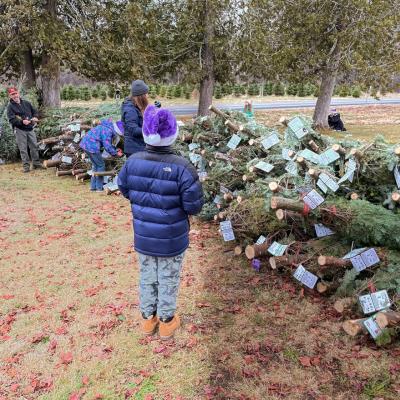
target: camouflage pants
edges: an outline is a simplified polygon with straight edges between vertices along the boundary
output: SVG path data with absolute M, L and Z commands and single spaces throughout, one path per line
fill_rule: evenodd
M 160 318 L 165 319 L 174 316 L 176 309 L 176 302 L 180 280 L 180 275 L 184 253 L 173 257 L 157 257 L 145 255 L 138 253 L 140 265 L 140 283 L 139 287 L 140 291 L 140 310 L 144 318 L 146 318 L 156 312 Z

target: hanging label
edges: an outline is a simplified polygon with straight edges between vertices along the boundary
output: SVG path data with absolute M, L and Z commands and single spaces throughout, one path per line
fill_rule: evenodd
M 206 171 L 200 171 L 202 172 L 198 172 L 199 180 L 202 182 L 204 182 L 206 179 L 208 175 Z
M 289 245 L 284 245 L 274 241 L 268 249 L 268 252 L 274 256 L 282 256 L 286 250 L 288 246 Z
M 189 151 L 192 151 L 198 148 L 200 148 L 200 144 L 196 143 L 191 143 L 188 145 Z
M 201 155 L 193 153 L 190 153 L 189 155 L 190 161 L 194 164 L 195 164 L 199 163 L 202 159 Z
M 319 162 L 319 154 L 316 153 L 308 149 L 304 149 L 297 154 L 298 157 L 302 157 L 308 161 L 313 162 L 311 163 L 318 164 Z
M 227 147 L 234 150 L 235 149 L 236 149 L 240 142 L 242 140 L 240 136 L 236 134 L 233 134 L 228 143 L 227 142 Z
M 221 204 L 221 197 L 218 195 L 216 195 L 213 201 L 215 204 Z
M 80 133 L 76 133 L 74 138 L 73 141 L 73 142 L 77 143 L 79 142 L 81 138 Z
M 257 245 L 261 245 L 262 244 L 266 241 L 266 237 L 262 235 L 260 235 L 260 236 L 257 240 L 255 244 Z
M 274 165 L 268 163 L 263 161 L 259 161 L 255 166 L 255 168 L 256 168 L 268 173 L 274 168 Z
M 290 128 L 297 138 L 300 139 L 307 135 L 310 131 L 305 127 L 303 121 L 298 117 L 293 118 L 288 124 L 288 128 Z
M 331 190 L 334 192 L 336 192 L 339 188 L 339 186 L 334 179 L 324 172 L 319 175 L 319 179 Z
M 376 249 L 371 248 L 354 257 L 350 258 L 350 259 L 355 270 L 359 272 L 380 262 L 379 258 L 375 250 Z
M 375 318 L 372 316 L 363 322 L 363 323 L 365 327 L 373 338 L 375 339 L 383 332 L 382 330 L 377 323 Z
M 319 155 L 319 164 L 324 165 L 326 166 L 340 158 L 340 156 L 337 152 L 332 149 L 329 149 Z
M 356 256 L 360 254 L 366 250 L 367 250 L 366 246 L 365 248 L 362 248 L 354 249 L 348 253 L 342 258 L 344 259 L 349 259 Z
M 269 149 L 280 142 L 278 135 L 275 133 L 272 134 L 262 140 L 261 143 L 265 150 L 267 150 Z
M 317 184 L 318 187 L 326 194 L 328 190 L 328 188 L 325 184 L 321 179 L 318 179 Z
M 72 157 L 66 156 L 62 156 L 61 161 L 64 163 L 68 164 L 72 164 Z
M 329 236 L 334 234 L 336 233 L 329 228 L 322 224 L 314 224 L 314 226 L 316 233 L 317 237 L 324 237 Z
M 224 241 L 230 241 L 235 240 L 235 236 L 233 231 L 231 221 L 227 220 L 229 221 L 226 221 L 220 222 L 220 229 L 222 233 Z
M 293 162 L 295 161 L 291 161 L 286 165 L 285 170 L 286 171 L 290 174 L 296 176 L 298 175 L 298 170 L 297 163 Z
M 390 299 L 386 290 L 380 290 L 382 291 L 375 292 L 370 294 L 359 296 L 359 302 L 362 307 L 364 314 L 380 311 L 390 307 L 391 304 Z
M 300 264 L 296 270 L 293 275 L 295 279 L 296 279 L 303 284 L 311 289 L 313 289 L 318 280 L 317 276 L 308 271 Z
M 71 131 L 72 132 L 79 132 L 80 130 L 80 123 L 75 123 L 77 124 L 72 124 L 68 125 L 68 127 Z
M 324 202 L 325 199 L 315 190 L 313 188 L 303 199 L 304 203 L 308 205 L 311 209 L 314 209 Z

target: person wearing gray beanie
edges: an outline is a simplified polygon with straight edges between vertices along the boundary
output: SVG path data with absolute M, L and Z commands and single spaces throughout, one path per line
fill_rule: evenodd
M 131 93 L 134 97 L 143 95 L 148 93 L 149 92 L 149 88 L 148 87 L 143 80 L 136 80 L 132 82 L 131 89 Z

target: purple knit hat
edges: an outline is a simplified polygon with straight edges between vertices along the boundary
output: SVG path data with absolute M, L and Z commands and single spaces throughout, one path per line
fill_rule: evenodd
M 154 105 L 149 105 L 145 110 L 143 117 L 143 123 L 142 130 L 145 143 L 154 146 L 168 146 L 174 143 L 178 134 L 178 128 L 176 120 L 174 116 L 169 110 L 155 107 Z

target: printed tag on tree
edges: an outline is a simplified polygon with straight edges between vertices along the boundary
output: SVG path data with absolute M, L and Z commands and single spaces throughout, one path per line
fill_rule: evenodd
M 288 128 L 290 128 L 297 138 L 300 139 L 307 135 L 310 131 L 305 127 L 303 121 L 298 117 L 293 118 L 288 124 Z
M 290 174 L 296 176 L 298 175 L 298 170 L 297 163 L 293 162 L 295 161 L 291 161 L 286 165 L 285 170 L 286 171 Z
M 200 171 L 202 172 L 198 172 L 199 180 L 202 182 L 204 182 L 206 179 L 208 175 L 209 174 L 205 171 Z
M 288 161 L 291 161 L 294 157 L 295 156 L 290 157 L 288 153 L 293 151 L 287 148 L 283 148 L 282 151 L 282 158 Z
M 261 143 L 265 150 L 267 150 L 269 149 L 280 142 L 278 135 L 275 133 L 272 134 L 262 140 Z
M 72 124 L 68 125 L 68 127 L 71 131 L 72 132 L 79 132 L 80 130 L 80 123 L 75 123 L 77 124 Z
M 317 237 L 324 237 L 329 236 L 335 234 L 335 232 L 331 230 L 331 229 L 322 224 L 314 224 L 315 229 Z
M 189 151 L 192 151 L 198 148 L 200 148 L 200 144 L 196 143 L 192 142 L 194 143 L 191 143 L 188 145 Z
M 62 156 L 61 161 L 64 163 L 68 164 L 72 164 L 72 157 L 66 156 Z
M 308 161 L 313 162 L 311 163 L 318 164 L 319 162 L 319 155 L 316 153 L 308 149 L 304 149 L 297 154 L 298 157 L 302 157 Z
M 311 209 L 314 209 L 324 202 L 325 199 L 315 190 L 313 188 L 303 199 L 304 203 L 308 205 Z
M 255 244 L 257 245 L 261 245 L 262 244 L 266 241 L 266 237 L 262 235 L 260 235 L 260 236 L 257 240 Z
M 334 192 L 336 192 L 339 188 L 339 186 L 334 179 L 324 172 L 319 175 L 319 179 L 331 190 Z
M 303 284 L 311 289 L 313 289 L 318 280 L 318 277 L 308 271 L 300 264 L 292 276 Z
M 400 177 L 399 166 L 395 166 L 394 171 L 394 175 L 398 189 L 400 189 Z
M 355 160 L 351 159 L 349 159 L 348 163 L 347 161 L 347 166 L 345 174 L 342 176 L 338 182 L 339 185 L 347 180 L 348 180 L 351 182 L 352 182 L 354 177 L 354 173 L 357 167 L 357 164 Z
M 366 250 L 367 250 L 366 246 L 365 248 L 362 248 L 354 249 L 348 253 L 342 258 L 344 259 L 350 259 L 360 254 Z
M 370 294 L 359 296 L 359 301 L 362 307 L 364 313 L 366 314 L 383 310 L 390 307 L 391 304 L 390 299 L 386 290 L 380 290 L 382 291 L 375 292 Z
M 213 201 L 215 204 L 221 204 L 221 196 L 217 195 L 216 195 Z
M 234 133 L 227 144 L 227 148 L 228 147 L 231 149 L 236 149 L 240 142 L 242 140 L 240 136 Z
M 190 153 L 189 156 L 191 163 L 197 165 L 195 164 L 199 163 L 202 159 L 201 155 L 193 153 Z
M 326 194 L 328 190 L 328 188 L 325 184 L 320 178 L 319 180 L 318 178 L 317 185 L 321 190 L 323 192 Z
M 382 333 L 382 330 L 377 323 L 375 318 L 372 316 L 363 322 L 364 325 L 372 337 L 375 339 Z
M 268 173 L 274 168 L 274 165 L 268 163 L 263 161 L 259 161 L 255 166 L 255 168 L 256 168 Z
M 229 221 L 224 221 L 220 222 L 220 229 L 222 233 L 224 241 L 230 241 L 235 240 L 235 236 L 233 231 L 231 221 L 227 220 Z
M 354 257 L 350 258 L 351 261 L 353 266 L 356 271 L 360 272 L 363 270 L 380 262 L 379 258 L 375 250 L 376 249 L 371 248 Z
M 220 188 L 220 192 L 224 194 L 226 193 L 230 193 L 230 190 L 224 186 L 221 185 Z
M 268 252 L 274 256 L 282 256 L 287 248 L 288 246 L 289 245 L 284 245 L 274 241 L 268 249 Z
M 324 165 L 326 166 L 340 158 L 340 156 L 337 152 L 332 149 L 329 149 L 324 152 L 320 154 L 319 155 L 319 164 Z
M 80 141 L 81 137 L 80 133 L 76 133 L 74 138 L 73 141 L 73 142 L 78 143 Z

